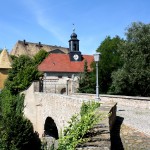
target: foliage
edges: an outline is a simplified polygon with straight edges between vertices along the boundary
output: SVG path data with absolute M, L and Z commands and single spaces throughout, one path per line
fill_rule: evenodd
M 24 102 L 24 95 L 22 94 L 12 95 L 12 94 L 8 89 L 4 88 L 2 91 L 2 93 L 0 95 L 0 112 L 1 116 L 0 121 L 0 149 L 19 150 L 23 150 L 30 149 L 33 143 L 34 143 L 34 147 L 37 147 L 37 150 L 40 145 L 40 143 L 35 135 L 36 135 L 33 130 L 33 128 L 31 122 L 25 118 L 24 118 L 23 114 Z
M 127 39 L 125 42 L 120 45 L 119 50 L 121 54 L 121 58 L 124 63 L 122 68 L 112 74 L 113 81 L 112 85 L 110 89 L 110 93 L 116 94 L 131 95 L 146 96 L 150 96 L 150 24 L 144 24 L 140 22 L 136 23 L 132 23 L 132 25 L 128 28 L 126 33 Z
M 29 144 L 29 143 L 33 138 L 33 129 L 32 125 L 29 120 L 26 119 L 19 115 L 13 114 L 12 115 L 12 111 L 9 115 L 8 113 L 7 116 L 3 118 L 3 128 L 5 128 L 1 133 L 1 143 L 0 143 L 3 149 L 16 150 L 21 150 L 26 149 Z
M 42 49 L 33 57 L 33 58 L 36 65 L 40 64 L 43 60 L 44 59 L 48 56 L 49 53 L 46 51 Z
M 83 116 L 89 113 L 89 112 L 93 112 L 96 108 L 100 107 L 100 103 L 92 102 L 91 103 L 89 102 L 87 103 L 83 102 L 80 112 L 80 115 Z
M 77 145 L 89 140 L 84 137 L 87 132 L 97 123 L 103 118 L 101 118 L 99 113 L 95 111 L 98 106 L 99 108 L 99 104 L 93 102 L 91 103 L 90 103 L 85 104 L 84 102 L 81 108 L 81 113 L 80 111 L 81 116 L 78 115 L 80 114 L 73 115 L 70 122 L 69 123 L 68 121 L 69 125 L 64 131 L 64 135 L 61 135 L 59 140 L 58 149 L 59 150 L 74 150 L 77 146 Z
M 13 61 L 18 58 L 18 57 L 14 55 L 10 55 L 10 56 L 12 60 Z
M 113 38 L 112 38 L 109 36 L 104 39 L 104 40 L 101 44 L 96 51 L 101 53 L 101 55 L 100 60 L 98 65 L 99 67 L 99 85 L 100 93 L 107 93 L 109 88 L 111 85 L 112 84 L 111 73 L 116 70 L 122 66 L 122 61 L 120 59 L 120 52 L 117 51 L 119 44 L 123 43 L 123 39 L 120 39 L 119 35 Z
M 25 90 L 32 82 L 33 81 L 38 79 L 41 75 L 38 71 L 36 66 L 34 64 L 33 60 L 29 57 L 25 55 L 21 55 L 21 56 L 15 59 L 14 60 L 12 64 L 12 69 L 10 70 L 8 78 L 5 84 L 6 87 L 14 94 L 16 94 L 22 91 L 23 90 Z
M 0 102 L 1 106 L 0 104 L 1 110 L 1 114 L 2 112 L 3 117 L 7 116 L 7 114 L 12 114 L 10 113 L 15 112 L 16 115 L 24 115 L 22 114 L 23 108 L 24 96 L 23 94 L 19 95 L 18 94 L 16 95 L 12 95 L 10 91 L 8 89 L 4 88 L 2 91 L 2 93 L 0 95 L 0 100 L 1 104 Z
M 37 66 L 35 63 L 30 57 L 22 55 L 22 56 L 13 59 L 12 69 L 10 70 L 8 78 L 5 84 L 5 88 L 2 91 L 0 95 L 0 149 L 19 150 L 33 149 L 35 148 L 36 150 L 40 149 L 40 141 L 38 135 L 33 131 L 33 127 L 30 121 L 26 119 L 23 115 L 24 103 L 24 96 L 23 94 L 19 94 L 19 92 L 27 88 L 31 83 L 33 81 L 37 79 L 42 75 L 37 71 Z
M 89 72 L 88 69 L 87 61 L 85 61 L 84 64 L 84 72 L 82 73 L 81 74 L 79 78 L 79 85 L 78 92 L 83 93 L 95 93 L 95 80 L 93 72 Z

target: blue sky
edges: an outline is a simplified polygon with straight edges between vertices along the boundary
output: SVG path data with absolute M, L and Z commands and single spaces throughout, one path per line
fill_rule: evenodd
M 75 26 L 76 32 L 80 41 L 80 51 L 84 54 L 93 54 L 96 50 L 100 44 L 108 35 L 112 37 L 118 34 L 121 38 L 125 38 L 124 34 L 126 30 L 125 29 L 133 22 L 140 21 L 144 23 L 150 23 L 150 0 L 4 0 L 1 1 L 0 18 L 0 48 L 6 47 L 10 51 L 18 40 L 25 40 L 29 42 L 40 42 L 44 44 L 61 46 L 68 47 L 68 41 L 72 32 L 74 22 Z

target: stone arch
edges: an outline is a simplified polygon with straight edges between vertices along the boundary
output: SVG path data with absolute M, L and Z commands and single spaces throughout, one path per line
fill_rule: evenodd
M 54 121 L 51 117 L 47 117 L 45 121 L 44 128 L 44 135 L 47 136 L 52 137 L 56 139 L 58 139 L 58 130 L 56 125 Z

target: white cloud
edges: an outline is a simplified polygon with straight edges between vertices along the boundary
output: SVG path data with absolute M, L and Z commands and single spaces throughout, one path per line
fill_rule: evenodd
M 62 29 L 60 27 L 60 23 L 53 19 L 54 18 L 56 17 L 49 14 L 49 13 L 47 14 L 45 10 L 46 10 L 46 6 L 42 6 L 41 4 L 34 0 L 30 1 L 31 0 L 26 0 L 26 2 L 24 2 L 24 3 L 30 11 L 35 18 L 35 20 L 39 26 L 40 26 L 45 30 L 46 30 L 62 43 L 65 45 L 66 45 L 66 38 L 65 34 L 64 34 Z M 50 6 L 49 9 L 51 8 Z

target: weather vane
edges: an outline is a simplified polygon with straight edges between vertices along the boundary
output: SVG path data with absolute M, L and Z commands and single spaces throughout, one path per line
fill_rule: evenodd
M 75 26 L 73 22 L 73 33 L 75 33 Z

